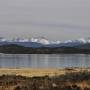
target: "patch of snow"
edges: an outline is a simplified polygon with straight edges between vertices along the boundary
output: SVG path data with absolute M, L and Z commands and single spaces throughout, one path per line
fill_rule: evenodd
M 81 38 L 77 40 L 81 43 L 87 43 L 87 40 L 83 38 Z
M 8 41 L 8 40 L 4 38 L 0 38 L 0 42 L 4 42 Z
M 29 39 L 24 39 L 16 38 L 18 39 L 13 39 L 12 42 L 29 42 Z
M 48 40 L 44 38 L 33 38 L 32 37 L 31 42 L 35 42 L 47 45 L 48 44 L 50 44 L 49 40 Z
M 68 40 L 63 43 L 72 43 L 74 41 L 70 40 Z

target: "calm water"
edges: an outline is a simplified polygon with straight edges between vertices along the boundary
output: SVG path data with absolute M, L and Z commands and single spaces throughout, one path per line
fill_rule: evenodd
M 0 67 L 7 67 L 12 68 L 10 67 L 19 68 L 23 67 L 28 68 L 28 67 L 33 68 L 57 68 L 72 67 L 90 67 L 90 55 L 86 54 L 51 54 L 53 55 L 47 54 L 41 54 L 43 55 L 39 54 L 40 55 L 34 54 L 35 55 L 31 54 L 33 55 L 27 54 L 0 54 Z

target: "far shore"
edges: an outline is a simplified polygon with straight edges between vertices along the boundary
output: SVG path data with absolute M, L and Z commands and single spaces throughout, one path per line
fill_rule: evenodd
M 64 74 L 68 72 L 74 72 L 87 71 L 85 70 L 90 71 L 90 68 L 66 68 L 62 69 L 48 68 L 37 68 L 39 69 L 35 68 L 0 68 L 0 75 L 17 75 L 18 77 L 18 75 L 30 77 L 33 77 L 38 76 L 36 77 L 40 76 L 38 77 L 43 76 L 56 76 Z

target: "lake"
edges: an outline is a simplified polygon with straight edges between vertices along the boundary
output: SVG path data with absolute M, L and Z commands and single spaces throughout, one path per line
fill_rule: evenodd
M 11 68 L 23 68 L 21 67 L 26 68 L 59 68 L 74 67 L 90 67 L 90 55 L 88 54 L 0 54 L 0 67 L 2 68 L 6 67 Z

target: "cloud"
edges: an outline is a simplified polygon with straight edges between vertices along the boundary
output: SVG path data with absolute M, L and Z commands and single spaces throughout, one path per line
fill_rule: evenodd
M 26 26 L 40 27 L 47 27 L 51 28 L 49 27 L 54 28 L 62 28 L 73 29 L 86 30 L 90 30 L 90 27 L 89 26 L 85 26 L 73 24 L 61 23 L 50 23 L 36 22 L 22 22 L 24 21 L 20 22 L 21 21 L 17 22 L 13 22 L 3 23 L 9 25 L 14 25 L 23 26 L 21 25 Z

